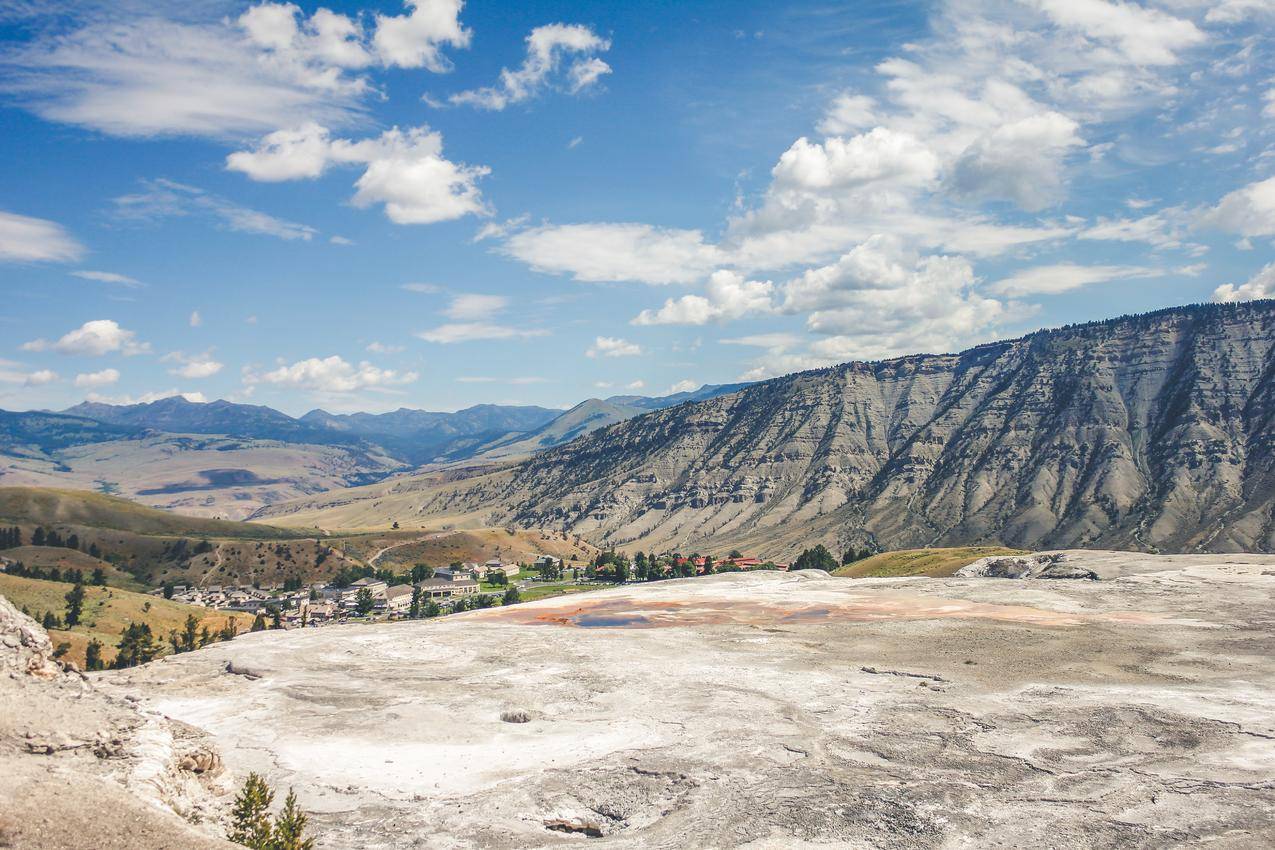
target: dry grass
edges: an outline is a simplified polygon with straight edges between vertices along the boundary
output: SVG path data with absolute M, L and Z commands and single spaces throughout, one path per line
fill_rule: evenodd
M 1023 550 L 992 546 L 982 547 L 931 548 L 884 552 L 838 569 L 832 574 L 839 576 L 856 578 L 922 576 L 939 577 L 950 576 L 963 567 L 982 558 L 997 555 L 1024 554 Z
M 109 663 L 113 660 L 121 632 L 131 622 L 143 622 L 149 624 L 157 639 L 165 644 L 170 630 L 181 630 L 188 615 L 194 614 L 202 625 L 216 632 L 230 619 L 235 619 L 240 633 L 250 629 L 253 617 L 245 613 L 220 612 L 110 587 L 85 586 L 86 595 L 81 624 L 71 630 L 55 629 L 49 632 L 54 645 L 64 642 L 72 645 L 66 657 L 83 667 L 87 643 L 95 638 L 103 644 L 103 658 Z M 66 609 L 65 594 L 73 588 L 71 584 L 18 577 L 0 573 L 0 594 L 38 619 L 45 611 L 51 611 L 60 618 L 64 617 Z

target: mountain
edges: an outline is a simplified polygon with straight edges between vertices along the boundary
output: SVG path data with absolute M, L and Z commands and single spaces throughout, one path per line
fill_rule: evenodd
M 697 390 L 662 397 L 626 396 L 615 396 L 605 399 L 588 399 L 563 413 L 541 427 L 524 434 L 514 434 L 476 449 L 466 448 L 464 453 L 454 453 L 452 459 L 482 462 L 524 459 L 534 453 L 566 443 L 582 435 L 648 412 L 688 402 L 712 398 L 735 391 L 748 384 L 705 385 Z
M 561 410 L 532 406 L 514 406 L 482 404 L 452 413 L 442 413 L 404 408 L 382 414 L 357 413 L 351 414 L 331 414 L 321 410 L 313 410 L 301 417 L 300 421 L 330 429 L 366 435 L 388 435 L 401 438 L 425 435 L 453 437 L 490 433 L 526 432 L 545 424 L 561 414 Z
M 265 406 L 240 404 L 221 400 L 209 402 L 192 402 L 179 395 L 151 402 L 126 405 L 84 402 L 67 409 L 63 413 L 117 425 L 181 434 L 214 434 L 250 438 L 327 443 L 337 435 L 327 429 L 302 422 L 277 410 Z
M 368 525 L 393 518 L 420 522 L 430 517 L 570 530 L 598 544 L 647 548 L 730 549 L 785 556 L 815 543 L 885 549 L 996 543 L 1022 548 L 1097 547 L 1170 551 L 1270 551 L 1275 548 L 1275 301 L 1193 306 L 1046 331 L 949 355 L 918 355 L 871 363 L 857 362 L 762 382 L 710 400 L 653 411 L 535 455 L 518 466 L 461 480 L 406 479 L 268 508 L 266 516 L 333 527 L 342 516 Z
M 26 453 L 52 451 L 73 446 L 131 437 L 139 434 L 139 429 L 125 425 L 113 424 L 80 416 L 35 411 L 23 412 L 0 411 L 0 453 L 21 455 Z

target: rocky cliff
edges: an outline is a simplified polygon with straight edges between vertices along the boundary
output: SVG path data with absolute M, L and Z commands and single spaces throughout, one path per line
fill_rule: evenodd
M 534 458 L 516 470 L 502 501 L 519 524 L 564 526 L 601 542 L 671 545 L 774 541 L 788 551 L 810 540 L 891 548 L 996 541 L 1023 547 L 1100 547 L 1186 551 L 1272 550 L 1275 388 L 1275 301 L 1237 305 L 1195 306 L 1042 332 L 952 355 L 914 356 L 874 363 L 852 363 L 766 382 L 728 396 L 647 414 Z

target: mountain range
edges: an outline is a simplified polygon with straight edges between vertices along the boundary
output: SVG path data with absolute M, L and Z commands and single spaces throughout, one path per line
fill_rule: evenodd
M 747 550 L 779 556 L 822 541 L 832 547 L 905 548 L 932 545 L 999 543 L 1023 548 L 1096 547 L 1168 551 L 1271 551 L 1275 546 L 1275 301 L 1191 306 L 1040 332 L 951 354 L 852 363 L 761 382 L 713 398 L 649 412 L 538 453 L 517 465 L 464 477 L 416 476 L 273 506 L 261 512 L 275 522 L 351 527 L 391 522 L 505 524 L 572 531 L 597 544 L 658 549 Z
M 369 483 L 428 464 L 475 463 L 522 460 L 534 452 L 566 442 L 583 433 L 661 407 L 732 390 L 734 385 L 657 398 L 630 396 L 589 400 L 568 411 L 534 406 L 479 405 L 455 412 L 435 412 L 403 408 L 383 414 L 335 414 L 315 409 L 298 418 L 268 407 L 219 400 L 202 404 L 177 396 L 146 403 L 120 405 L 88 401 L 63 411 L 0 412 L 0 484 L 84 488 L 122 495 L 154 506 L 207 516 L 241 518 L 266 505 L 324 491 Z

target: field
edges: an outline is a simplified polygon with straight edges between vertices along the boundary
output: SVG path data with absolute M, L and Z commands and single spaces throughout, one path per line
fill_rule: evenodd
M 71 630 L 55 629 L 48 631 L 54 645 L 65 642 L 71 645 L 67 658 L 83 667 L 86 647 L 93 637 L 103 643 L 103 658 L 109 664 L 114 658 L 121 631 L 129 622 L 143 622 L 149 624 L 157 639 L 167 647 L 167 635 L 172 630 L 180 630 L 189 614 L 195 614 L 201 624 L 216 632 L 230 619 L 235 619 L 240 633 L 250 629 L 253 617 L 245 613 L 218 612 L 110 587 L 85 586 L 86 597 L 81 624 Z M 72 584 L 17 577 L 0 573 L 0 594 L 38 619 L 47 610 L 62 618 L 66 609 L 65 594 L 71 590 Z
M 587 591 L 603 589 L 610 585 L 590 584 L 554 584 L 534 587 L 520 591 L 520 602 L 530 602 L 565 595 L 582 593 Z
M 953 575 L 956 571 L 981 558 L 997 555 L 1023 554 L 1023 550 L 994 547 L 981 547 L 932 548 L 884 552 L 840 568 L 833 575 L 852 578 L 920 576 L 941 577 Z

